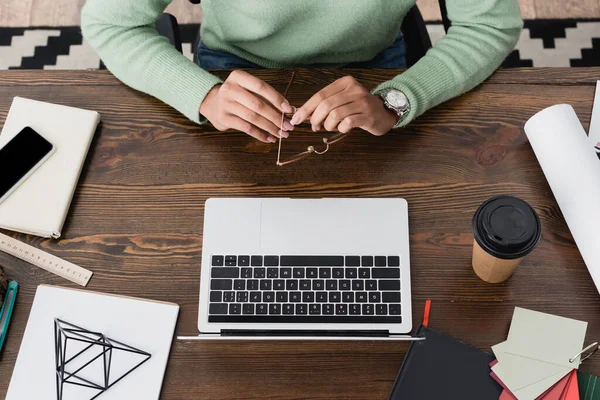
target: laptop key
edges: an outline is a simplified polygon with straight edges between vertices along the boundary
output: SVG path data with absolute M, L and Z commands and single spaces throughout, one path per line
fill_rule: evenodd
M 296 314 L 299 315 L 306 315 L 307 313 L 307 305 L 305 304 L 296 304 Z
M 347 291 L 351 290 L 351 281 L 349 280 L 340 280 L 339 283 L 339 289 L 343 291 Z
M 399 291 L 400 289 L 400 281 L 398 280 L 380 280 L 379 283 L 379 290 L 382 291 Z
M 357 276 L 357 268 L 346 268 L 345 278 L 356 278 Z
M 251 266 L 254 267 L 262 266 L 263 264 L 263 257 L 261 256 L 251 256 Z
M 221 255 L 213 255 L 212 258 L 212 266 L 223 266 L 224 264 L 224 257 Z
M 385 268 L 374 268 L 371 270 L 372 278 L 400 278 L 400 269 L 398 268 L 392 268 L 389 267 Z
M 318 276 L 318 269 L 316 268 L 307 268 L 306 271 L 306 277 L 309 278 L 317 278 Z
M 231 291 L 225 291 L 223 295 L 223 302 L 234 302 L 235 300 L 235 292 Z
M 294 314 L 294 305 L 292 304 L 284 304 L 282 308 L 282 310 L 283 314 Z
M 319 278 L 331 278 L 331 268 L 319 268 Z
M 370 292 L 369 295 L 369 302 L 372 303 L 377 303 L 381 302 L 381 293 L 379 292 Z
M 345 263 L 346 267 L 356 267 L 360 266 L 360 257 L 358 256 L 346 256 L 345 259 Z
M 303 302 L 306 303 L 310 303 L 314 302 L 314 292 L 303 292 Z
M 238 278 L 240 273 L 240 269 L 238 268 L 217 268 L 213 267 L 211 270 L 211 278 Z
M 376 307 L 376 314 L 379 315 L 387 315 L 388 313 L 388 305 L 386 304 L 377 304 Z
M 386 257 L 384 256 L 376 256 L 375 259 L 375 266 L 378 267 L 385 267 L 386 265 Z
M 263 301 L 266 302 L 274 302 L 275 300 L 275 293 L 271 291 L 267 291 L 263 292 Z
M 337 304 L 336 307 L 336 315 L 347 315 L 348 311 L 348 305 L 346 304 Z
M 254 314 L 255 305 L 251 303 L 247 303 L 242 305 L 242 313 L 246 315 L 251 314 L 251 315 Z
M 377 281 L 375 280 L 368 280 L 365 282 L 365 286 L 366 290 L 368 290 L 372 291 L 377 290 Z
M 353 280 L 352 283 L 352 289 L 356 291 L 357 290 L 364 290 L 364 281 L 362 280 Z
M 250 257 L 247 255 L 243 256 L 239 256 L 238 259 L 238 265 L 241 266 L 249 266 L 250 264 Z
M 304 268 L 293 268 L 293 277 L 296 278 L 304 278 L 304 272 L 305 274 Z
M 248 301 L 248 292 L 244 291 L 241 291 L 236 293 L 236 302 L 241 303 L 249 302 Z
M 257 304 L 256 307 L 256 314 L 267 314 L 268 312 L 268 305 L 266 304 Z
M 261 292 L 253 291 L 254 292 L 250 292 L 250 301 L 256 303 L 261 302 Z
M 311 281 L 309 280 L 303 280 L 305 279 L 301 280 L 300 279 L 299 284 L 300 290 L 304 291 L 311 290 Z
M 383 292 L 382 295 L 382 302 L 387 303 L 398 303 L 401 301 L 401 297 L 399 292 Z
M 308 267 L 317 266 L 344 266 L 344 256 L 281 256 L 281 266 L 304 266 Z
M 279 304 L 270 304 L 269 307 L 269 314 L 272 315 L 277 315 L 281 314 L 281 305 Z
M 359 277 L 362 278 L 370 278 L 370 269 L 368 268 L 360 268 L 359 271 Z
M 286 281 L 286 290 L 290 291 L 293 290 L 298 290 L 298 280 L 292 279 Z
M 276 292 L 276 301 L 279 303 L 287 303 L 288 301 L 288 292 Z
M 393 267 L 399 267 L 400 265 L 400 257 L 398 256 L 388 256 L 387 263 L 388 261 L 388 266 Z
M 294 291 L 289 293 L 290 297 L 290 302 L 295 302 L 293 303 L 300 302 L 301 302 L 301 292 Z
M 283 280 L 274 280 L 273 283 L 273 289 L 276 290 L 285 290 L 285 281 Z
M 251 268 L 242 268 L 241 271 L 241 277 L 244 278 L 252 278 L 253 273 Z
M 350 304 L 349 307 L 349 314 L 352 315 L 360 315 L 361 313 L 361 305 L 359 304 Z
M 392 315 L 400 315 L 401 313 L 401 304 L 390 304 L 389 307 L 389 314 Z
M 264 280 L 260 280 L 260 290 L 265 291 L 271 290 L 272 288 L 272 281 L 268 279 L 262 279 Z
M 228 266 L 236 266 L 237 264 L 237 256 L 236 256 L 229 255 L 225 257 L 225 265 Z
M 246 281 L 242 279 L 237 279 L 235 280 L 234 281 L 234 289 L 237 290 L 245 290 Z
M 361 258 L 361 262 L 362 266 L 366 267 L 370 267 L 373 266 L 373 257 L 371 256 L 362 256 Z
M 222 292 L 220 291 L 211 291 L 210 294 L 210 302 L 213 303 L 220 303 L 222 300 Z
M 286 279 L 291 278 L 292 270 L 291 268 L 280 268 L 280 277 Z
M 309 314 L 314 315 L 319 315 L 321 312 L 321 305 L 319 304 L 310 304 L 309 307 Z
M 367 301 L 367 297 L 368 297 L 366 292 L 355 292 L 356 302 L 362 303 L 366 303 Z
M 328 296 L 327 297 L 327 292 L 317 292 L 316 295 L 316 302 L 322 303 L 327 302 Z
M 241 304 L 236 303 L 232 303 L 230 304 L 229 305 L 229 314 L 234 315 L 241 314 Z
M 254 269 L 254 278 L 265 278 L 265 268 L 261 267 Z
M 335 310 L 335 308 L 333 304 L 323 304 L 322 307 L 322 313 L 325 315 L 333 315 Z
M 329 302 L 334 303 L 339 303 L 341 300 L 341 293 L 339 292 L 329 292 Z
M 324 290 L 325 285 L 325 281 L 323 280 L 313 280 L 312 283 L 312 290 Z
M 233 281 L 230 279 L 212 279 L 211 282 L 211 290 L 231 290 L 233 286 Z
M 214 315 L 226 315 L 228 312 L 228 305 L 223 303 L 211 303 L 209 306 L 209 314 Z
M 365 315 L 374 315 L 374 305 L 372 304 L 362 304 L 362 314 Z
M 264 266 L 279 266 L 279 256 L 268 255 L 270 256 L 264 256 Z
M 343 292 L 342 294 L 343 302 L 346 303 L 353 303 L 354 301 L 354 293 L 352 292 Z
M 344 268 L 333 268 L 332 272 L 333 274 L 333 278 L 340 279 L 344 278 Z
M 333 291 L 337 290 L 337 280 L 327 280 L 326 283 L 326 289 L 329 291 Z
M 258 290 L 259 286 L 259 282 L 260 281 L 253 279 L 247 281 L 247 290 Z
M 279 270 L 278 268 L 267 268 L 267 278 L 278 278 L 278 274 Z

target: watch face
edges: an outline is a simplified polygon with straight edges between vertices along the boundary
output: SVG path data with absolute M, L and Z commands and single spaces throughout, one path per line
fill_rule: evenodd
M 401 92 L 397 90 L 390 90 L 386 95 L 386 99 L 391 106 L 395 108 L 401 109 L 406 108 L 408 104 L 408 100 L 405 95 Z

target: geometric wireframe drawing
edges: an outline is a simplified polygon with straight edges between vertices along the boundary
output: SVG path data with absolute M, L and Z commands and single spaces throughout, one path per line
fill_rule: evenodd
M 94 393 L 91 398 L 85 395 L 85 399 L 93 400 L 97 398 L 151 358 L 150 354 L 110 338 L 101 333 L 88 330 L 57 318 L 54 322 L 56 373 L 56 380 L 57 400 L 63 400 L 66 385 L 72 385 L 82 388 L 87 388 Z M 133 366 L 122 371 L 116 376 L 111 376 L 111 367 L 117 355 L 122 352 L 135 358 Z M 96 374 L 90 374 L 91 366 L 96 360 L 102 365 L 97 365 Z M 68 355 L 68 348 L 73 349 L 74 355 Z M 138 362 L 138 358 L 142 360 Z

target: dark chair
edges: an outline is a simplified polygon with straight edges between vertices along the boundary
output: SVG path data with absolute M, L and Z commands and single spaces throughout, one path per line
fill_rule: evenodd
M 414 65 L 419 59 L 423 57 L 432 46 L 431 40 L 427 31 L 425 23 L 421 14 L 416 4 L 409 11 L 403 21 L 401 28 L 407 48 L 407 62 L 408 66 Z M 178 24 L 176 19 L 173 15 L 165 13 L 155 22 L 155 28 L 160 35 L 167 37 L 172 44 L 181 52 L 182 48 Z M 444 27 L 447 32 L 450 27 L 450 22 L 447 16 L 446 5 L 446 0 L 439 0 L 440 8 Z M 199 32 L 195 42 L 192 46 L 192 51 L 194 54 L 194 61 L 196 61 L 196 51 L 198 42 L 200 38 Z M 202 0 L 188 0 L 194 4 L 199 4 Z

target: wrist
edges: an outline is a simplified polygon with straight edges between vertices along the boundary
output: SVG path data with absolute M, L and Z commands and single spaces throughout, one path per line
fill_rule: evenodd
M 221 85 L 219 84 L 212 87 L 206 95 L 202 101 L 199 108 L 200 119 L 210 119 L 210 115 L 212 114 L 213 106 L 216 100 Z

